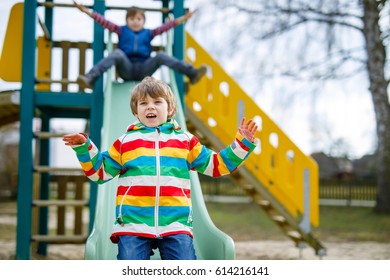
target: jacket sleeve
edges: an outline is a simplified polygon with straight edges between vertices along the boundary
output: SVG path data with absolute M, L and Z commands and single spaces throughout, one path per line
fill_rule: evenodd
M 96 12 L 93 12 L 92 18 L 100 25 L 104 28 L 109 30 L 109 31 L 117 33 L 119 35 L 120 35 L 122 31 L 122 27 L 117 25 L 116 24 L 111 22 L 104 18 L 104 16 Z
M 151 31 L 151 39 L 152 39 L 156 36 L 168 31 L 173 28 L 177 26 L 178 24 L 176 19 L 169 21 L 165 23 L 159 27 L 156 28 Z
M 197 138 L 193 135 L 190 141 L 190 152 L 189 161 L 191 169 L 206 175 L 214 177 L 230 174 L 240 166 L 244 162 L 251 152 L 255 149 L 256 145 L 248 140 L 239 133 L 237 132 L 235 139 L 231 144 L 219 152 L 214 151 L 201 144 Z
M 120 147 L 121 143 L 118 138 L 113 145 L 105 152 L 100 152 L 96 145 L 88 138 L 87 142 L 81 145 L 76 146 L 72 146 L 72 148 L 76 153 L 76 155 L 85 174 L 90 180 L 98 184 L 102 184 L 110 180 L 119 174 L 124 167 L 120 164 Z

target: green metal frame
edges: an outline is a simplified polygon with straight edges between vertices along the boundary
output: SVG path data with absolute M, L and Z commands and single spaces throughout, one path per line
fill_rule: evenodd
M 33 133 L 34 103 L 34 89 L 35 57 L 35 49 L 36 41 L 35 37 L 36 31 L 36 16 L 37 0 L 25 1 L 24 7 L 23 36 L 23 50 L 22 59 L 23 63 L 22 72 L 22 85 L 20 101 L 20 135 L 18 173 L 18 195 L 17 216 L 18 220 L 17 225 L 16 259 L 30 259 L 30 241 L 32 229 L 32 210 L 31 205 L 32 201 L 33 167 L 33 151 L 32 147 Z
M 39 161 L 40 165 L 45 166 L 49 166 L 50 156 L 50 141 L 47 139 L 40 141 L 40 150 Z M 47 207 L 43 207 L 39 209 L 39 226 L 38 230 L 40 235 L 48 235 L 48 230 L 49 212 Z M 45 173 L 41 175 L 40 188 L 40 200 L 47 200 L 49 197 L 49 193 L 50 173 Z M 53 9 L 45 8 L 45 23 L 51 39 L 52 38 L 53 20 Z M 50 131 L 50 114 L 43 113 L 41 117 L 42 124 L 42 131 Z M 37 253 L 43 255 L 47 255 L 47 243 L 43 242 L 39 242 L 37 249 Z M 53 2 L 53 0 L 50 0 L 46 2 Z
M 184 52 L 185 40 L 184 25 L 180 25 L 174 28 L 174 33 L 173 56 L 180 60 L 184 61 Z M 175 77 L 178 90 L 179 91 L 181 104 L 184 106 L 184 97 L 185 89 L 184 78 L 183 74 L 175 72 Z M 184 0 L 174 0 L 174 5 L 173 10 L 174 18 L 177 18 L 185 14 L 184 5 Z
M 96 145 L 100 146 L 101 142 L 101 130 L 103 123 L 103 106 L 104 102 L 103 85 L 103 78 L 101 77 L 96 81 L 92 96 L 90 123 L 90 135 L 96 144 Z M 93 60 L 94 64 L 98 63 L 102 59 L 104 55 L 104 29 L 95 22 L 94 25 L 94 41 L 92 45 L 94 56 Z M 89 232 L 91 231 L 95 215 L 97 192 L 98 191 L 96 183 L 90 183 L 90 202 L 89 200 L 90 217 Z M 98 13 L 104 14 L 106 7 L 104 0 L 95 0 L 93 8 Z
M 57 92 L 35 92 L 36 41 L 36 25 L 38 4 L 37 0 L 24 1 L 23 43 L 22 66 L 22 83 L 20 103 L 20 134 L 18 176 L 18 190 L 16 252 L 16 260 L 31 259 L 32 213 L 34 160 L 33 140 L 34 136 L 33 123 L 36 107 L 41 108 L 42 129 L 46 131 L 50 130 L 50 121 L 52 117 L 73 118 L 82 117 L 90 119 L 90 136 L 99 147 L 101 143 L 101 131 L 103 123 L 103 106 L 104 102 L 103 85 L 102 77 L 96 81 L 93 94 L 89 95 Z M 92 46 L 94 57 L 94 65 L 103 58 L 105 46 L 104 41 L 104 30 L 95 22 L 94 27 L 94 38 Z M 179 59 L 184 60 L 184 26 L 180 25 L 174 29 L 174 37 L 173 56 Z M 90 211 L 90 223 L 89 230 L 91 232 L 96 210 L 97 185 L 91 182 L 89 207 Z M 41 148 L 39 160 L 39 165 L 49 165 L 50 151 L 49 152 L 50 140 L 40 140 Z M 48 208 L 42 208 L 39 212 L 39 234 L 48 234 Z M 49 194 L 50 174 L 43 174 L 41 178 L 40 191 L 40 199 L 47 199 Z M 53 29 L 53 8 L 45 8 L 45 23 L 51 37 Z M 173 13 L 175 18 L 184 15 L 184 0 L 173 0 L 174 4 Z M 180 74 L 175 74 L 176 81 L 182 104 L 184 104 L 184 76 Z M 94 0 L 93 9 L 103 15 L 106 9 L 105 0 Z M 37 253 L 47 255 L 47 243 L 39 243 Z M 89 108 L 89 115 L 73 108 Z M 169 7 L 170 0 L 162 0 L 162 7 Z M 69 107 L 69 110 L 59 110 L 55 107 Z M 54 0 L 47 0 L 48 3 Z
M 31 259 L 32 213 L 32 208 L 34 176 L 34 158 L 33 141 L 34 135 L 33 122 L 35 115 L 35 110 L 38 106 L 42 113 L 41 118 L 43 131 L 49 131 L 51 118 L 55 117 L 70 118 L 89 118 L 91 122 L 90 133 L 96 143 L 100 143 L 103 118 L 103 83 L 101 79 L 97 82 L 92 95 L 76 93 L 50 92 L 35 92 L 36 34 L 36 25 L 38 4 L 37 0 L 25 1 L 24 8 L 22 70 L 22 84 L 20 106 L 20 133 L 18 179 L 18 198 L 16 250 L 16 259 Z M 93 50 L 95 64 L 104 56 L 104 30 L 95 23 Z M 40 140 L 40 145 L 39 165 L 49 165 L 50 152 L 49 147 L 49 140 Z M 39 212 L 39 234 L 48 234 L 48 208 L 41 208 Z M 49 194 L 49 188 L 50 174 L 41 174 L 40 199 L 47 199 Z M 90 198 L 90 231 L 93 223 L 96 202 L 97 190 L 96 186 L 92 183 Z M 50 35 L 53 29 L 53 8 L 45 8 L 45 22 Z M 105 0 L 96 0 L 93 9 L 103 14 L 105 10 Z M 43 242 L 38 244 L 37 253 L 47 255 L 47 244 Z M 69 110 L 58 110 L 57 107 L 69 107 Z M 82 108 L 87 110 L 81 111 L 76 108 Z

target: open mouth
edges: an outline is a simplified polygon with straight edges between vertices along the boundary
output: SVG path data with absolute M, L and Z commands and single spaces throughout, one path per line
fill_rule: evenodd
M 158 117 L 154 114 L 150 113 L 146 115 L 146 118 L 151 119 Z

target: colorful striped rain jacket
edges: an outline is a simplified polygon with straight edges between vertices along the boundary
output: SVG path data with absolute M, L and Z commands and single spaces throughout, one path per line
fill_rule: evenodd
M 84 172 L 89 179 L 99 184 L 105 183 L 119 174 L 116 201 L 116 219 L 111 237 L 112 242 L 117 243 L 119 235 L 134 235 L 155 238 L 182 233 L 192 236 L 192 220 L 190 170 L 195 170 L 203 174 L 215 177 L 231 173 L 243 162 L 256 146 L 238 133 L 233 143 L 229 146 L 217 153 L 202 145 L 196 137 L 188 132 L 183 131 L 174 120 L 170 120 L 157 128 L 146 127 L 138 121 L 128 127 L 127 132 L 118 138 L 106 152 L 100 152 L 90 139 L 83 145 L 73 146 Z

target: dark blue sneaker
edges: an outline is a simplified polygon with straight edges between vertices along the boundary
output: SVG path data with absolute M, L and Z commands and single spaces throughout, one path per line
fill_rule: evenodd
M 196 69 L 196 74 L 192 77 L 190 79 L 190 84 L 195 84 L 200 81 L 202 77 L 206 74 L 207 70 L 207 67 L 204 65 L 202 65 L 202 66 Z
M 86 88 L 93 89 L 93 85 L 86 76 L 80 75 L 79 75 L 77 79 L 77 83 L 82 87 Z

